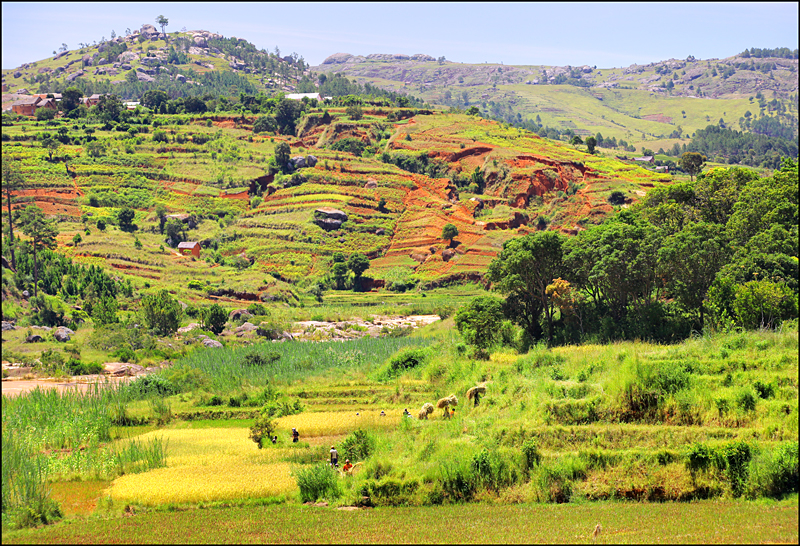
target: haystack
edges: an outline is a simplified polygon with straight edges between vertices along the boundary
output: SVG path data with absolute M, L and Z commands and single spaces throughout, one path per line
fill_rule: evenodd
M 486 387 L 482 385 L 478 385 L 469 389 L 466 394 L 467 398 L 471 401 L 476 395 L 483 395 L 486 391 Z
M 433 413 L 434 409 L 432 404 L 429 403 L 425 403 L 420 410 L 418 414 L 418 417 L 420 420 L 427 419 L 429 414 Z

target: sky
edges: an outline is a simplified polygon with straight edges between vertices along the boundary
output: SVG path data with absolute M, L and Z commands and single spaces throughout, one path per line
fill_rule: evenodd
M 166 31 L 205 30 L 248 40 L 258 48 L 274 52 L 276 45 L 284 56 L 295 52 L 314 67 L 336 52 L 363 55 L 374 53 L 424 54 L 462 63 L 503 63 L 509 65 L 584 65 L 611 68 L 693 56 L 698 59 L 726 58 L 749 48 L 798 48 L 798 2 L 690 3 L 557 3 L 481 2 L 408 3 L 286 2 L 277 3 L 197 2 L 185 3 L 157 2 L 2 2 L 2 69 L 8 69 L 48 57 L 64 43 L 71 49 L 109 37 L 112 31 L 124 35 L 126 29 L 136 30 L 146 23 L 156 26 L 156 18 L 163 14 L 169 21 Z

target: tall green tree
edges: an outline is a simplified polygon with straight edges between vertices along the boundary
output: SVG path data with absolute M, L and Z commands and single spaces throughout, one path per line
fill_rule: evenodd
M 699 312 L 700 329 L 704 324 L 705 302 L 708 292 L 718 273 L 731 255 L 726 241 L 718 226 L 707 223 L 696 223 L 688 226 L 681 231 L 667 238 L 659 250 L 659 270 L 663 277 L 667 279 L 667 289 L 687 308 Z
M 289 163 L 291 156 L 290 157 L 291 151 L 289 145 L 285 142 L 280 142 L 276 147 L 274 152 L 275 164 L 279 167 L 282 172 L 287 173 L 290 171 Z
M 171 335 L 177 331 L 183 311 L 181 305 L 165 288 L 157 293 L 143 296 L 141 302 L 141 308 L 142 320 L 146 326 L 156 332 L 157 335 Z
M 82 95 L 81 91 L 75 87 L 68 87 L 62 94 L 62 99 L 59 104 L 59 105 L 64 113 L 68 113 L 80 106 Z
M 456 226 L 451 223 L 449 223 L 444 226 L 442 231 L 441 238 L 449 241 L 449 246 L 453 246 L 453 241 L 456 236 L 458 236 L 459 232 Z
M 691 179 L 701 172 L 704 165 L 707 160 L 705 156 L 697 152 L 684 152 L 679 161 L 680 168 L 689 174 Z
M 162 34 L 165 34 L 165 41 L 166 39 L 166 34 L 165 29 L 167 25 L 168 27 L 169 21 L 165 16 L 161 15 L 159 15 L 156 19 L 156 23 L 160 26 L 162 30 Z
M 119 228 L 124 231 L 128 231 L 132 230 L 133 226 L 133 222 L 135 215 L 135 210 L 128 206 L 124 206 L 117 211 L 117 217 Z
M 6 193 L 9 242 L 9 246 L 11 258 L 11 267 L 16 270 L 15 245 L 13 226 L 12 203 L 12 192 L 16 192 L 22 189 L 25 184 L 25 180 L 20 172 L 16 161 L 6 154 L 3 154 L 2 161 L 2 186 Z
M 593 154 L 594 154 L 596 150 L 597 142 L 596 138 L 592 136 L 589 136 L 585 141 L 585 145 L 586 143 L 588 153 Z
M 56 247 L 56 238 L 58 231 L 56 224 L 53 220 L 47 220 L 42 209 L 33 205 L 28 205 L 23 211 L 20 218 L 21 230 L 31 239 L 30 243 L 33 251 L 34 269 L 34 297 L 38 296 L 38 264 L 37 257 L 38 253 L 45 249 L 52 249 Z
M 228 319 L 228 315 L 223 307 L 216 303 L 211 305 L 211 306 L 201 309 L 202 328 L 208 330 L 216 334 L 220 334 L 224 328 Z
M 480 351 L 485 351 L 500 339 L 500 327 L 504 318 L 502 301 L 492 296 L 478 296 L 460 308 L 454 319 L 456 327 L 464 339 Z
M 548 342 L 552 343 L 553 337 L 554 305 L 547 293 L 547 286 L 563 275 L 563 236 L 556 232 L 539 232 L 510 240 L 503 244 L 503 249 L 496 259 L 491 262 L 486 277 L 492 284 L 492 289 L 507 295 L 506 303 L 510 316 L 524 328 L 534 340 L 541 336 L 540 316 L 544 313 L 547 325 Z
M 354 285 L 358 286 L 362 275 L 370 266 L 369 259 L 364 254 L 356 253 L 348 257 L 347 266 L 354 274 Z

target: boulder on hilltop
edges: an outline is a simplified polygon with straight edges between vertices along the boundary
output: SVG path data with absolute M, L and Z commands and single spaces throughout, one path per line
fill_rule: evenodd
M 355 57 L 348 53 L 336 53 L 331 55 L 324 60 L 321 64 L 336 64 L 345 63 L 349 61 Z

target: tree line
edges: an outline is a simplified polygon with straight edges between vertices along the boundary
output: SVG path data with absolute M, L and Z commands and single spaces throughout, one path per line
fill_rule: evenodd
M 495 342 L 503 334 L 502 321 L 508 319 L 520 327 L 520 346 L 544 340 L 552 345 L 592 341 L 605 342 L 624 339 L 648 339 L 660 342 L 675 342 L 703 329 L 771 328 L 798 316 L 798 161 L 786 158 L 772 176 L 760 179 L 755 172 L 740 167 L 711 169 L 693 181 L 653 189 L 641 203 L 569 238 L 555 232 L 543 231 L 506 241 L 499 256 L 490 264 L 486 277 L 494 291 L 504 296 L 502 301 L 487 295 L 464 307 L 456 321 L 460 329 L 477 339 L 484 339 L 481 328 L 487 329 Z

